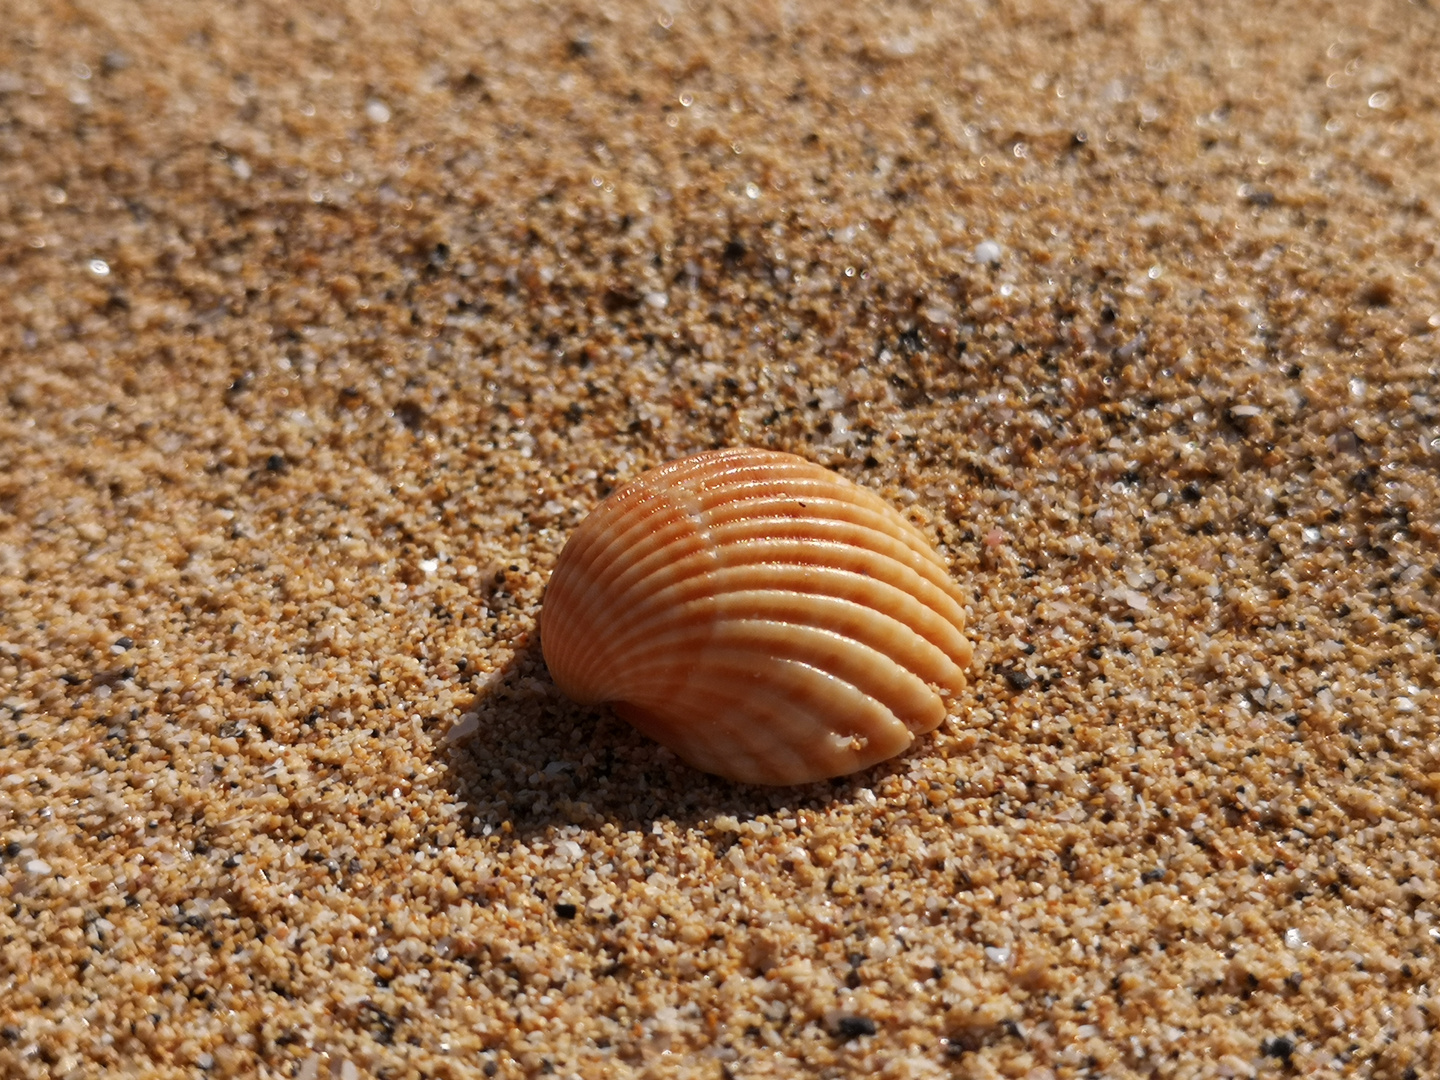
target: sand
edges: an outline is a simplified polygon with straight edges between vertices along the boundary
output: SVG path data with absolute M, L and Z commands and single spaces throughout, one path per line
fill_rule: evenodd
M 1440 1076 L 1440 696 L 1436 689 L 1440 570 L 1440 18 L 1429 3 L 1005 4 L 650 3 L 55 4 L 9 0 L 0 36 L 0 1073 L 7 1077 L 983 1077 Z M 801 453 L 888 497 L 933 539 L 968 597 L 976 670 L 945 723 L 896 760 L 845 779 L 793 789 L 747 788 L 695 773 L 604 711 L 567 703 L 548 680 L 534 634 L 548 572 L 571 529 L 606 492 L 652 465 L 698 449 L 745 443 Z

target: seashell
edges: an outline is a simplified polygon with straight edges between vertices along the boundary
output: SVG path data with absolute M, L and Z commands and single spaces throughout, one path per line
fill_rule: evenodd
M 579 704 L 609 703 L 618 715 L 698 769 L 747 783 L 794 784 L 850 773 L 891 757 L 943 721 L 947 708 L 935 688 L 959 693 L 971 655 L 959 590 L 924 536 L 876 494 L 795 455 L 750 448 L 705 452 L 655 468 L 612 494 L 581 523 L 563 549 L 544 598 L 540 632 L 544 657 L 556 686 Z

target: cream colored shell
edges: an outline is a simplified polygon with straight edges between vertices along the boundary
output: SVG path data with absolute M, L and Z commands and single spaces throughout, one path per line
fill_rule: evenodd
M 747 448 L 701 453 L 652 470 L 609 496 L 576 530 L 563 550 L 545 596 L 540 626 L 543 652 L 552 677 L 562 691 L 581 704 L 608 702 L 619 715 L 699 769 L 749 783 L 792 784 L 850 773 L 891 757 L 943 720 L 947 708 L 935 688 L 959 692 L 971 657 L 959 591 L 925 537 L 878 496 L 834 473 L 794 455 Z

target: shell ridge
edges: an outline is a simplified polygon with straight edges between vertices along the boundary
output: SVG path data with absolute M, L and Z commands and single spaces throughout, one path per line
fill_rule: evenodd
M 742 672 L 762 666 L 768 660 L 794 659 L 823 669 L 886 706 L 897 717 L 919 716 L 928 718 L 944 706 L 938 694 L 920 677 L 879 650 L 826 628 L 776 622 L 764 619 L 736 618 L 717 629 L 706 628 L 690 635 L 682 628 L 656 637 L 649 658 L 631 656 L 623 677 L 614 687 L 616 696 L 633 701 L 647 681 L 659 682 L 656 676 L 675 668 L 677 655 L 691 655 L 688 672 L 720 667 Z M 679 692 L 687 682 L 681 682 L 674 692 Z
M 796 783 L 857 770 L 894 754 L 945 719 L 947 693 L 961 690 L 974 651 L 965 635 L 965 598 L 927 534 L 872 490 L 796 455 L 738 447 L 675 460 L 639 475 L 604 500 L 577 528 L 557 561 L 540 618 L 540 640 L 556 686 L 580 702 L 610 701 L 616 713 L 702 769 L 757 783 Z
M 920 580 L 893 580 L 878 573 L 880 566 L 868 564 L 866 572 L 827 564 L 825 556 L 828 551 L 849 552 L 852 548 L 834 541 L 795 537 L 780 541 L 752 538 L 738 544 L 727 544 L 727 569 L 757 566 L 789 567 L 798 569 L 847 574 L 862 580 L 877 582 L 898 593 L 913 596 L 918 588 L 923 595 L 914 598 L 959 633 L 963 631 L 965 624 L 964 610 L 950 593 L 935 588 L 929 579 L 915 575 Z M 688 553 L 671 564 L 664 561 L 662 552 L 656 552 L 647 557 L 644 573 L 623 583 L 624 592 L 636 595 L 646 591 L 660 593 L 650 586 L 655 574 L 669 572 L 672 578 L 663 588 L 667 590 L 694 583 L 698 576 L 712 568 L 713 563 L 696 561 L 697 552 Z M 911 569 L 905 564 L 889 560 L 881 565 L 897 564 L 902 573 Z M 875 559 L 887 559 L 881 552 L 864 552 Z M 630 572 L 639 573 L 638 563 Z
M 668 580 L 659 590 L 645 590 L 643 580 L 632 585 L 625 595 L 639 595 L 611 630 L 617 645 L 642 631 L 649 616 L 649 605 L 660 609 L 677 607 L 708 598 L 717 600 L 738 591 L 782 593 L 846 601 L 900 622 L 959 665 L 970 653 L 970 645 L 959 626 L 914 597 L 912 593 L 883 578 L 841 568 L 796 561 L 765 561 L 733 563 L 719 570 L 707 565 L 688 565 L 683 575 Z M 639 596 L 649 603 L 640 605 Z
M 916 595 L 926 606 L 961 632 L 965 626 L 965 610 L 951 588 L 940 588 L 934 577 L 938 574 L 944 581 L 942 566 L 930 575 L 918 571 L 910 560 L 891 558 L 890 553 L 828 537 L 814 537 L 816 529 L 803 527 L 808 523 L 790 518 L 766 518 L 739 531 L 758 535 L 737 537 L 734 528 L 715 528 L 713 523 L 706 523 L 707 552 L 723 552 L 727 563 L 744 564 L 763 562 L 823 565 L 828 557 L 841 556 L 867 564 L 867 577 L 879 577 L 893 587 Z M 696 552 L 673 558 L 669 549 L 656 549 L 615 577 L 615 590 L 649 589 L 654 575 L 670 575 L 674 584 L 693 576 L 696 571 L 690 562 Z M 774 539 L 776 531 L 795 534 Z M 883 573 L 888 565 L 895 573 Z
M 713 747 L 705 754 L 723 762 L 735 749 L 742 749 L 748 759 L 764 761 L 759 749 L 768 743 L 780 746 L 796 768 L 788 773 L 773 759 L 764 765 L 772 780 L 755 774 L 737 776 L 751 781 L 797 783 L 796 771 L 804 772 L 804 779 L 816 779 L 865 766 L 895 754 L 914 739 L 912 730 L 882 704 L 829 672 L 797 660 L 774 660 L 758 669 L 754 664 L 699 672 L 681 694 L 654 705 L 639 705 L 658 717 L 681 709 L 689 716 L 704 715 L 710 721 L 706 732 L 697 733 L 687 725 L 683 740 L 690 745 L 707 741 L 699 736 L 708 732 Z M 831 747 L 824 764 L 815 761 L 813 748 L 796 744 L 817 722 L 829 726 L 834 715 L 848 716 L 852 720 L 840 734 L 845 744 L 861 740 L 860 750 Z M 761 673 L 768 688 L 763 700 L 757 700 L 746 685 L 757 680 Z M 734 768 L 716 770 L 734 776 Z
M 572 539 L 576 548 L 566 561 L 568 565 L 578 570 L 589 568 L 617 538 L 608 526 L 611 522 L 632 519 L 642 520 L 649 515 L 644 512 L 647 507 L 653 508 L 652 513 L 664 510 L 663 493 L 642 486 L 628 486 L 615 491 L 598 506 L 585 521 L 588 528 L 576 531 Z
M 779 623 L 761 619 L 743 619 L 735 632 L 765 637 L 777 658 L 795 660 L 824 669 L 859 692 L 875 699 L 901 720 L 910 715 L 928 715 L 941 705 L 939 697 L 926 681 L 882 652 L 867 644 L 826 628 Z M 713 651 L 734 646 L 716 641 L 710 647 Z
M 795 626 L 819 626 L 886 656 L 928 682 L 946 686 L 962 672 L 952 658 L 904 620 L 878 607 L 843 596 L 831 596 L 809 591 L 801 592 L 778 589 L 736 589 L 716 598 L 718 613 L 723 616 L 751 612 L 773 622 Z
M 848 481 L 843 485 L 837 484 L 835 476 L 802 472 L 787 478 L 748 479 L 722 488 L 708 488 L 705 493 L 707 509 L 731 502 L 772 499 L 785 501 L 828 500 L 850 511 L 860 510 L 895 523 L 910 531 L 925 545 L 925 539 L 918 529 L 877 495 L 865 488 Z M 856 492 L 864 496 L 857 499 Z
M 581 557 L 576 566 L 577 572 L 592 571 L 598 566 L 611 566 L 618 562 L 623 564 L 639 559 L 666 535 L 666 525 L 676 525 L 673 500 L 666 492 L 645 490 L 638 492 L 615 512 L 600 520 L 602 545 L 597 541 L 581 552 Z M 665 514 L 665 519 L 657 524 L 655 518 Z M 645 534 L 637 544 L 636 533 Z
M 684 494 L 684 489 L 665 489 L 644 477 L 617 491 L 619 511 L 599 521 L 601 527 L 609 525 L 604 545 L 596 551 L 593 546 L 584 553 L 591 556 L 573 568 L 576 576 L 593 576 L 601 572 L 609 578 L 611 592 L 637 566 L 658 558 L 661 569 L 673 559 L 673 548 L 679 543 L 691 548 L 690 554 L 703 556 L 710 545 L 702 517 L 696 511 L 693 498 Z M 573 646 L 569 661 L 579 678 L 592 679 L 594 669 L 610 667 L 615 639 L 609 634 L 597 633 Z M 575 618 L 584 623 L 599 622 L 602 599 L 614 602 L 619 597 L 602 597 L 595 591 L 576 601 Z M 665 518 L 656 528 L 655 517 Z M 635 539 L 637 533 L 645 533 L 639 540 Z
M 806 755 L 792 743 L 775 739 L 778 701 L 758 701 L 744 680 L 726 672 L 724 679 L 717 679 L 721 672 L 710 672 L 708 677 L 686 685 L 682 691 L 668 701 L 664 715 L 677 715 L 679 706 L 683 705 L 686 721 L 670 724 L 670 731 L 683 740 L 696 756 L 720 762 L 738 754 L 750 763 L 747 772 L 751 778 L 804 767 Z
M 729 570 L 712 573 L 706 580 L 706 593 L 686 599 L 657 595 L 653 613 L 647 611 L 643 616 L 612 628 L 615 654 L 631 654 L 638 646 L 677 633 L 694 624 L 741 617 L 761 619 L 769 623 L 797 627 L 819 627 L 849 639 L 902 666 L 925 681 L 953 690 L 965 686 L 963 669 L 949 651 L 934 642 L 911 622 L 875 604 L 846 596 L 829 595 L 812 589 L 769 587 L 725 587 L 725 578 L 736 576 Z
M 552 576 L 545 603 L 545 608 L 571 606 L 570 620 L 585 623 L 593 621 L 602 598 L 599 590 L 582 588 L 581 583 L 596 581 L 598 567 L 604 566 L 607 557 L 629 532 L 641 528 L 669 509 L 664 493 L 633 486 L 620 490 L 598 508 L 585 523 L 590 528 L 576 531 L 584 533 L 574 555 L 561 560 Z M 613 529 L 615 523 L 625 524 L 624 530 Z M 619 549 L 623 557 L 630 549 L 623 547 Z M 545 638 L 542 613 L 542 644 Z
M 883 527 L 884 521 L 860 520 L 847 516 L 830 516 L 808 515 L 768 515 L 738 516 L 734 519 L 714 522 L 712 527 L 717 540 L 728 539 L 735 533 L 744 535 L 765 529 L 794 532 L 805 526 L 814 529 L 821 529 L 841 537 L 853 537 L 855 542 L 871 541 L 883 543 L 887 554 L 948 589 L 955 587 L 946 567 L 933 552 L 918 551 L 905 537 Z
M 615 670 L 635 661 L 626 658 L 635 641 L 658 635 L 668 626 L 695 624 L 701 617 L 689 605 L 695 599 L 682 594 L 697 591 L 701 600 L 732 592 L 744 579 L 738 576 L 758 565 L 793 565 L 800 576 L 820 562 L 786 564 L 735 562 L 736 547 L 725 547 L 732 564 L 717 569 L 717 550 L 705 515 L 690 502 L 678 510 L 691 521 L 691 531 L 676 536 L 670 546 L 684 541 L 690 550 L 673 566 L 666 562 L 664 549 L 651 553 L 652 573 L 630 583 L 628 588 L 609 597 L 611 607 L 618 612 L 617 621 L 579 646 L 573 664 L 585 679 L 593 679 L 592 669 Z M 972 653 L 963 633 L 963 609 L 944 610 L 948 596 L 934 594 L 918 581 L 898 580 L 885 570 L 898 570 L 902 579 L 912 572 L 906 564 L 872 552 L 885 563 L 881 566 L 869 566 L 870 573 L 862 574 L 843 568 L 837 572 L 849 573 L 902 599 L 913 598 L 932 616 L 894 620 L 943 653 L 938 664 L 921 665 L 922 674 L 928 680 L 957 693 L 965 686 L 963 667 Z M 661 571 L 671 578 L 662 590 L 649 589 L 649 579 Z M 818 591 L 796 582 L 779 590 L 808 596 Z M 893 615 L 875 603 L 854 602 L 891 620 Z M 794 549 L 802 547 L 796 540 L 786 546 Z
M 875 504 L 857 505 L 847 490 L 839 489 L 832 483 L 819 483 L 805 477 L 806 485 L 813 484 L 815 490 L 798 490 L 796 485 L 785 487 L 767 484 L 748 485 L 725 492 L 724 497 L 707 500 L 706 509 L 718 520 L 752 513 L 762 505 L 799 504 L 803 509 L 831 511 L 826 516 L 833 520 L 856 521 L 866 524 L 902 543 L 918 556 L 929 561 L 939 562 L 931 544 L 918 528 L 875 497 Z
M 652 497 L 630 505 L 624 515 L 636 518 L 614 535 L 602 551 L 594 553 L 593 563 L 603 558 L 606 552 L 668 510 L 671 527 L 655 530 L 623 564 L 624 569 L 615 574 L 614 588 L 629 592 L 638 586 L 638 581 L 625 580 L 636 575 L 647 577 L 656 572 L 667 570 L 674 559 L 672 549 L 677 541 L 698 533 L 701 539 L 698 548 L 714 551 L 722 545 L 712 534 L 709 520 L 712 516 L 697 506 L 697 497 L 693 492 L 687 495 L 684 508 L 676 505 L 679 500 L 666 497 L 666 493 L 649 490 L 640 493 Z M 877 529 L 879 543 L 891 549 L 881 553 L 929 580 L 936 575 L 948 586 L 948 575 L 929 558 L 923 561 L 930 566 L 917 565 L 911 558 L 894 558 L 896 553 L 891 546 L 896 538 L 891 533 Z M 806 526 L 824 527 L 825 518 L 812 522 L 808 518 L 765 519 L 743 523 L 747 529 L 783 527 L 788 531 L 807 531 Z M 954 610 L 940 612 L 948 621 L 964 627 L 963 611 L 956 602 Z M 595 599 L 592 595 L 581 602 L 584 614 L 593 617 Z M 673 527 L 678 516 L 688 520 L 695 533 Z M 597 640 L 587 652 L 592 654 L 603 645 Z M 942 603 L 928 605 L 938 609 L 947 606 Z M 732 505 L 724 504 L 726 512 L 734 511 Z M 636 514 L 642 505 L 648 507 L 644 513 Z
M 766 692 L 761 702 L 746 702 L 748 713 L 761 722 L 750 724 L 731 723 L 732 737 L 740 741 L 752 758 L 758 758 L 771 775 L 783 775 L 814 767 L 813 748 L 804 745 L 807 728 L 812 727 L 820 712 L 819 705 L 832 703 L 831 697 L 815 694 L 813 687 L 808 695 L 797 693 L 794 683 L 796 674 L 786 662 L 780 661 L 765 682 Z M 864 706 L 868 702 L 855 700 L 851 692 L 849 707 Z M 842 686 L 837 692 L 844 695 L 848 688 Z M 720 687 L 718 693 L 730 693 L 726 688 Z M 735 680 L 729 680 L 729 686 L 739 685 Z M 836 710 L 827 708 L 826 713 L 833 714 Z
M 802 537 L 774 541 L 766 537 L 748 537 L 740 540 L 728 539 L 725 546 L 732 552 L 731 559 L 749 547 L 761 552 L 781 543 L 797 549 L 814 551 L 811 562 L 840 565 L 842 558 L 874 576 L 881 573 L 888 567 L 898 569 L 901 573 L 899 581 L 893 576 L 884 578 L 890 584 L 917 593 L 917 597 L 938 614 L 962 629 L 965 624 L 964 609 L 956 593 L 936 582 L 932 576 L 921 573 L 907 562 L 889 557 L 887 553 L 828 538 Z
M 590 624 L 599 623 L 603 617 L 608 622 L 603 632 L 598 630 L 576 646 L 572 661 L 578 670 L 589 671 L 597 665 L 603 668 L 613 662 L 613 657 L 623 640 L 622 628 L 648 616 L 659 598 L 632 587 L 622 590 L 611 587 L 604 594 L 604 611 L 600 610 L 601 597 L 590 597 L 584 605 L 577 607 L 577 617 Z M 677 537 L 670 547 L 683 544 L 691 549 L 686 553 L 685 560 L 699 563 L 698 573 L 703 573 L 709 560 L 703 542 L 697 543 L 693 534 L 687 533 Z M 612 617 L 620 619 L 619 628 L 608 621 Z
M 687 617 L 685 611 L 669 610 L 659 604 L 654 594 L 637 593 L 633 585 L 619 589 L 618 582 L 626 576 L 623 570 L 611 583 L 613 595 L 608 597 L 612 607 L 619 607 L 627 613 L 621 619 L 638 620 L 630 633 L 616 633 L 613 627 L 607 633 L 596 633 L 577 650 L 572 662 L 584 677 L 599 684 L 613 683 L 616 672 L 624 671 L 629 647 L 637 633 L 656 633 L 660 624 L 677 620 L 693 624 L 697 621 L 692 613 Z M 657 573 L 672 565 L 665 558 L 677 542 L 683 541 L 687 547 L 686 560 L 698 565 L 697 575 L 702 575 L 713 570 L 719 562 L 705 517 L 694 494 L 683 489 L 665 494 L 670 511 L 689 526 L 669 542 L 646 556 L 658 560 Z
M 810 779 L 861 768 L 899 752 L 914 739 L 910 728 L 886 704 L 827 670 L 792 658 L 774 660 L 765 672 L 768 681 L 780 691 L 774 698 L 771 728 L 765 734 L 785 737 L 785 744 L 810 761 Z M 828 729 L 821 758 L 812 744 L 802 749 L 796 744 L 818 725 Z M 846 717 L 842 730 L 836 730 L 835 717 Z

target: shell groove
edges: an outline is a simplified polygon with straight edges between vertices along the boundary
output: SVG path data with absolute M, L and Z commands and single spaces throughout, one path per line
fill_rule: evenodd
M 612 494 L 579 525 L 562 552 L 544 598 L 540 631 L 545 660 L 557 687 L 580 704 L 610 703 L 617 714 L 700 770 L 747 782 L 788 785 L 850 773 L 891 757 L 944 720 L 945 706 L 939 692 L 960 692 L 971 657 L 959 591 L 941 560 L 918 530 L 874 493 L 798 456 L 746 447 L 702 453 L 654 469 Z

